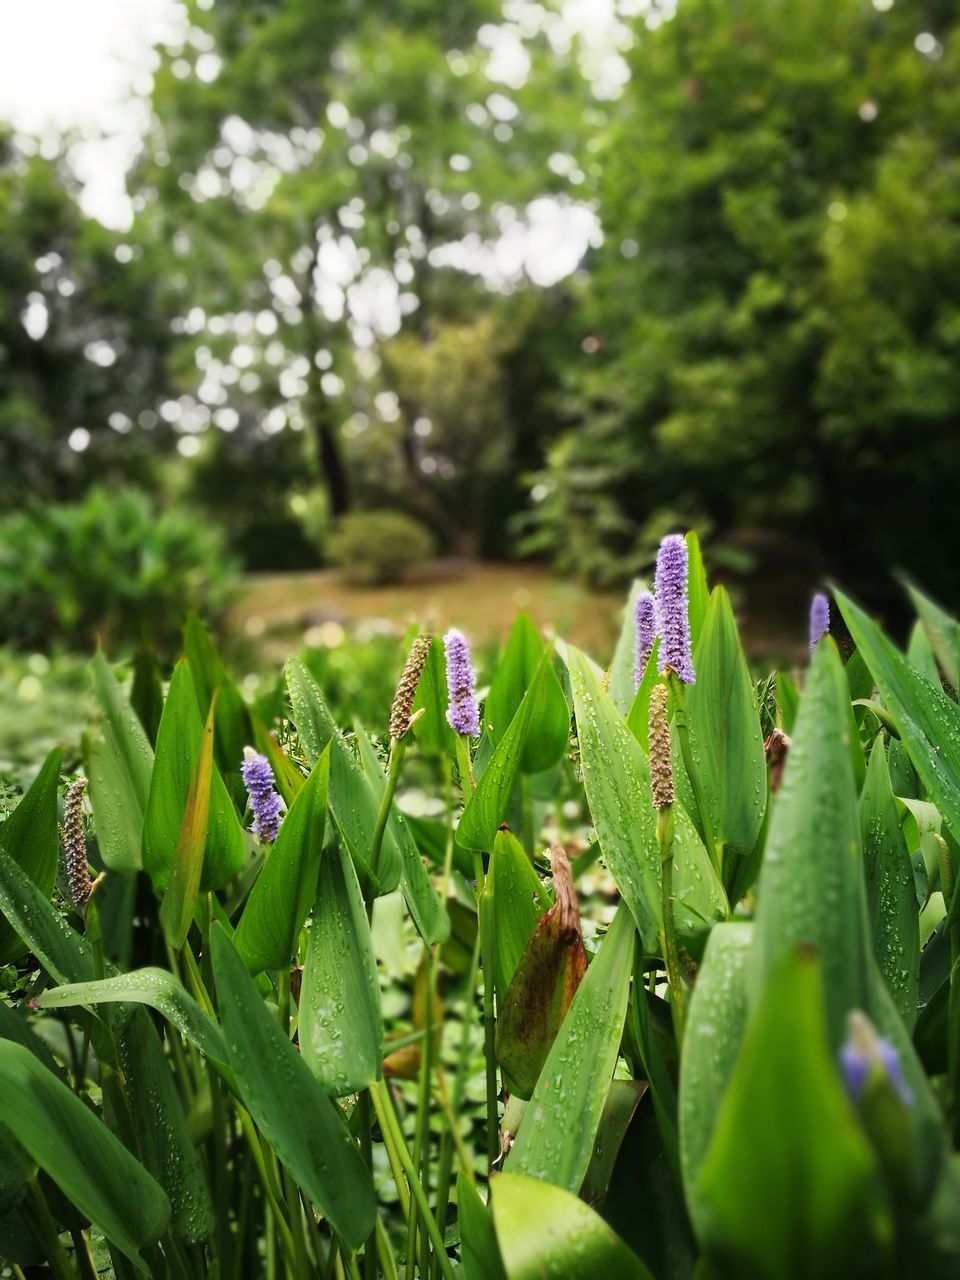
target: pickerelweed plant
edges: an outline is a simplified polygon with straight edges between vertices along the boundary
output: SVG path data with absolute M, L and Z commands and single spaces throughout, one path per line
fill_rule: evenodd
M 414 638 L 387 726 L 336 725 L 316 681 L 292 660 L 282 688 L 253 706 L 243 700 L 196 618 L 186 624 L 183 655 L 166 682 L 141 662 L 129 689 L 99 653 L 91 669 L 103 716 L 85 738 L 81 774 L 54 751 L 0 829 L 0 956 L 8 986 L 0 1007 L 0 1252 L 15 1275 L 200 1277 L 577 1278 L 956 1276 L 960 1259 L 960 904 L 955 885 L 960 822 L 960 624 L 915 591 L 918 619 L 905 654 L 843 593 L 833 599 L 854 644 L 843 661 L 833 637 L 820 631 L 805 669 L 752 681 L 725 589 L 708 590 L 695 537 L 664 544 L 651 605 L 631 603 L 608 671 L 571 645 L 546 642 L 523 616 L 478 689 L 465 637 Z M 412 817 L 405 789 L 413 775 L 434 804 Z

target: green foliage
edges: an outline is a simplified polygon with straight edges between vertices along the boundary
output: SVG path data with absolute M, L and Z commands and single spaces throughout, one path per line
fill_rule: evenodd
M 428 530 L 415 519 L 398 511 L 376 510 L 345 515 L 338 523 L 329 541 L 329 556 L 332 563 L 340 568 L 348 578 L 360 583 L 381 585 L 400 581 L 407 572 L 428 559 L 433 552 L 433 540 Z
M 166 649 L 175 641 L 182 610 L 193 606 L 218 617 L 229 599 L 232 571 L 219 535 L 184 509 L 156 510 L 146 496 L 136 490 L 96 488 L 76 505 L 53 506 L 9 514 L 0 523 L 0 639 L 19 646 L 47 649 L 54 641 L 85 649 L 99 639 L 113 649 L 134 645 L 149 636 L 153 643 Z

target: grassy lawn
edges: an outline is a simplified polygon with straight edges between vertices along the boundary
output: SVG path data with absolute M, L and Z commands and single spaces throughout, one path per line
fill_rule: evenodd
M 372 589 L 347 583 L 334 571 L 248 576 L 230 620 L 236 628 L 258 642 L 265 657 L 283 657 L 309 630 L 331 622 L 350 629 L 360 624 L 387 623 L 401 629 L 414 620 L 439 631 L 458 625 L 478 644 L 506 635 L 517 613 L 525 610 L 539 626 L 550 627 L 602 660 L 610 656 L 618 629 L 623 597 L 617 594 L 595 592 L 554 575 L 542 567 L 528 564 L 475 564 L 455 572 L 440 565 L 428 580 Z

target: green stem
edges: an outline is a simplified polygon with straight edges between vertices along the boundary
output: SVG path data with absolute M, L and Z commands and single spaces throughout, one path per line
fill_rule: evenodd
M 386 782 L 376 819 L 370 852 L 369 866 L 375 883 L 379 874 L 379 863 L 383 840 L 399 778 L 401 764 L 405 749 L 405 738 L 391 740 Z
M 415 1127 L 413 1162 L 426 1191 L 429 1187 L 429 1143 L 425 1143 L 425 1138 L 429 1131 L 429 1119 L 431 1104 L 431 1091 L 433 1024 L 433 1010 L 436 986 L 436 972 L 432 947 L 425 947 L 424 957 L 425 969 L 425 1003 L 424 1026 L 425 1035 L 421 1050 L 418 1106 Z M 414 1204 L 408 1219 L 408 1242 L 406 1264 L 406 1280 L 413 1280 L 415 1268 L 416 1252 L 417 1218 Z M 421 1262 L 421 1274 L 426 1275 L 426 1238 L 421 1232 L 421 1247 L 425 1255 Z
M 474 852 L 474 865 L 477 888 L 478 927 L 480 936 L 483 989 L 483 1013 L 486 1097 L 487 1152 L 489 1165 L 493 1167 L 499 1156 L 499 1126 L 497 1068 L 495 1049 L 494 954 L 490 912 L 484 900 L 485 883 L 481 853 Z
M 55 1224 L 37 1179 L 33 1178 L 28 1183 L 28 1215 L 32 1221 L 36 1234 L 43 1248 L 52 1274 L 59 1280 L 75 1280 L 75 1278 Z
M 520 795 L 522 822 L 522 839 L 523 847 L 532 859 L 535 853 L 532 800 L 531 801 L 528 776 L 521 771 L 520 778 Z
M 237 1109 L 246 1140 L 252 1155 L 270 1209 L 273 1216 L 287 1265 L 293 1267 L 295 1258 L 292 1234 L 286 1221 L 280 1203 L 282 1196 L 279 1186 L 276 1182 L 276 1173 L 269 1161 L 265 1158 L 256 1129 L 248 1112 L 238 1104 Z
M 717 847 L 710 823 L 706 800 L 699 773 L 695 765 L 689 735 L 685 697 L 685 685 L 675 673 L 671 671 L 668 681 L 671 694 L 673 699 L 674 721 L 685 769 L 691 785 L 701 821 L 704 843 L 712 863 L 722 882 L 722 851 Z
M 389 1095 L 385 1081 L 381 1079 L 370 1086 L 370 1095 L 384 1136 L 389 1132 L 397 1157 L 405 1175 L 411 1195 L 416 1201 L 426 1230 L 434 1250 L 434 1255 L 439 1262 L 444 1280 L 455 1280 L 455 1274 L 446 1251 L 443 1239 L 429 1206 L 426 1194 L 417 1176 Z
M 359 1094 L 359 1103 L 360 1146 L 362 1158 L 372 1172 L 373 1164 L 371 1129 L 371 1116 L 369 1091 L 365 1090 Z M 373 1232 L 366 1239 L 364 1247 L 364 1271 L 366 1280 L 376 1280 L 375 1236 Z M 393 1173 L 396 1181 L 396 1172 Z
M 677 1044 L 681 1046 L 685 1012 L 685 989 L 679 957 L 674 911 L 673 892 L 673 861 L 674 823 L 672 805 L 657 812 L 657 834 L 661 855 L 661 905 L 662 919 L 661 942 L 671 997 L 671 1007 Z

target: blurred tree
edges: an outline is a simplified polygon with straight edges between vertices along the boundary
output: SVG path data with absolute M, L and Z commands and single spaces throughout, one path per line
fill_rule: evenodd
M 490 271 L 494 244 L 536 198 L 550 192 L 569 206 L 583 177 L 575 168 L 589 125 L 576 62 L 541 38 L 522 47 L 530 68 L 509 91 L 488 78 L 484 25 L 503 19 L 495 0 L 428 0 L 370 8 L 353 2 L 327 6 L 322 22 L 307 2 L 191 4 L 184 44 L 167 51 L 155 81 L 154 126 L 136 181 L 141 233 L 172 246 L 180 292 L 182 378 L 196 362 L 191 420 L 262 441 L 292 430 L 302 441 L 294 471 L 260 471 L 261 491 L 303 489 L 319 473 L 334 519 L 349 508 L 356 492 L 362 501 L 400 500 L 449 536 L 451 510 L 471 484 L 458 470 L 475 465 L 480 418 L 485 439 L 480 471 L 507 477 L 517 458 L 510 441 L 524 437 L 520 406 L 501 386 L 516 343 L 493 329 L 517 334 L 530 309 L 525 299 L 510 308 L 497 293 L 526 283 L 522 267 Z M 481 538 L 481 504 L 475 499 L 458 513 L 467 546 Z M 440 361 L 450 357 L 465 417 L 461 424 L 450 394 L 443 394 Z M 445 444 L 435 458 L 416 430 L 428 418 Z
M 82 216 L 73 198 L 71 181 L 62 155 L 52 161 L 31 153 L 0 133 L 0 509 L 20 506 L 30 498 L 64 498 L 81 494 L 93 480 L 117 477 L 148 479 L 157 436 L 165 432 L 157 409 L 167 385 L 165 358 L 171 339 L 167 314 L 158 289 L 155 255 Z
M 908 529 L 892 513 L 921 510 L 930 491 L 932 459 L 946 494 L 960 481 L 960 452 L 953 443 L 960 415 L 958 226 L 960 126 L 954 8 L 943 4 L 904 5 L 856 0 L 737 0 L 683 0 L 674 18 L 655 8 L 637 22 L 631 81 L 603 147 L 598 194 L 606 240 L 582 303 L 579 360 L 571 350 L 557 352 L 566 367 L 568 433 L 533 480 L 534 518 L 529 545 L 559 548 L 568 565 L 601 577 L 628 574 L 642 565 L 666 513 L 681 521 L 711 518 L 722 531 L 754 522 L 801 534 L 826 551 L 832 568 L 877 569 L 885 559 L 924 567 L 936 550 L 922 518 Z M 936 519 L 960 533 L 952 504 L 943 504 Z

